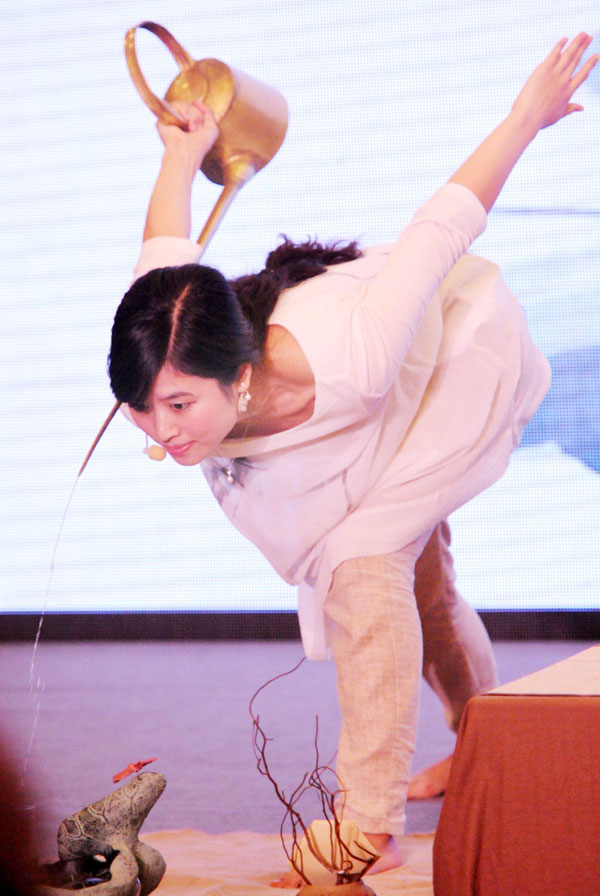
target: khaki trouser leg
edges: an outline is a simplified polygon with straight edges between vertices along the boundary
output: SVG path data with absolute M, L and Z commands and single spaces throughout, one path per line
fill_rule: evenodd
M 422 664 L 421 628 L 414 595 L 414 566 L 426 540 L 425 536 L 408 547 L 393 554 L 345 561 L 336 569 L 325 607 L 330 642 L 337 669 L 339 698 L 342 714 L 337 770 L 343 787 L 348 789 L 343 817 L 356 820 L 364 832 L 401 834 L 404 826 L 406 797 L 417 726 L 418 698 Z
M 433 532 L 394 554 L 354 559 L 342 563 L 335 571 L 325 607 L 329 638 L 336 664 L 342 720 L 338 757 L 338 774 L 347 794 L 344 817 L 357 821 L 364 832 L 401 834 L 404 826 L 406 797 L 417 726 L 420 671 L 444 703 L 449 724 L 456 730 L 466 702 L 471 696 L 494 687 L 497 681 L 495 664 L 489 639 L 481 620 L 454 588 L 455 575 L 450 550 L 450 530 L 444 521 Z
M 457 731 L 466 702 L 473 696 L 497 686 L 497 671 L 490 641 L 480 618 L 470 605 L 466 603 L 454 587 L 455 575 L 450 549 L 450 530 L 447 522 L 442 522 L 434 530 L 415 566 L 415 592 L 423 633 L 423 675 L 444 705 L 448 723 L 453 730 Z

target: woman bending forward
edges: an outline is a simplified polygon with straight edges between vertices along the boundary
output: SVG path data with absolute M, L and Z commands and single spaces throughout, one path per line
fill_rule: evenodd
M 492 264 L 465 252 L 484 228 L 488 213 L 517 160 L 539 130 L 580 108 L 570 100 L 598 59 L 579 64 L 592 38 L 582 33 L 570 43 L 562 39 L 526 83 L 508 116 L 415 216 L 394 245 L 371 248 L 284 244 L 271 254 L 262 273 L 229 282 L 215 270 L 197 264 L 198 245 L 189 241 L 191 185 L 218 132 L 205 106 L 181 105 L 191 130 L 158 125 L 166 149 L 151 199 L 136 280 L 115 315 L 109 364 L 112 390 L 136 423 L 181 465 L 200 464 L 214 494 L 233 524 L 259 547 L 283 579 L 299 586 L 299 616 L 306 655 L 322 660 L 330 649 L 336 662 L 342 721 L 337 770 L 346 794 L 344 817 L 356 820 L 382 856 L 373 870 L 389 869 L 402 861 L 395 837 L 402 833 L 416 727 L 419 678 L 422 670 L 443 701 L 455 729 L 468 697 L 496 683 L 489 641 L 475 613 L 455 594 L 446 516 L 498 478 L 549 385 L 549 365 L 530 341 L 522 311 Z M 443 789 L 443 782 L 425 778 L 415 790 Z M 296 886 L 295 875 L 286 875 L 278 885 Z

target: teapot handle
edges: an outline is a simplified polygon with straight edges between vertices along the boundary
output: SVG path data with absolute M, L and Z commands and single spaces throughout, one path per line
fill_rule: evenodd
M 145 21 L 128 30 L 125 36 L 125 55 L 131 77 L 140 95 L 146 104 L 161 122 L 178 126 L 184 130 L 188 130 L 188 125 L 186 121 L 175 109 L 170 103 L 163 99 L 159 99 L 150 89 L 143 75 L 139 65 L 135 48 L 135 31 L 139 28 L 143 28 L 153 33 L 164 43 L 183 71 L 193 66 L 194 60 L 165 27 L 150 21 Z

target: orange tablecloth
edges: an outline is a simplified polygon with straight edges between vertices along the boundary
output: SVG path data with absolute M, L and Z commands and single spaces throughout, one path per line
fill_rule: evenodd
M 433 861 L 434 893 L 438 896 L 590 896 L 600 893 L 600 645 L 468 703 L 459 732 L 455 757 L 434 844 Z

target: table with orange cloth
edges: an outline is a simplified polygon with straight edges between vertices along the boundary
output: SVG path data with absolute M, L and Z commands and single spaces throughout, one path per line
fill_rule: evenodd
M 568 659 L 469 701 L 460 727 L 454 760 L 434 843 L 433 878 L 435 896 L 596 896 L 600 893 L 600 644 Z

